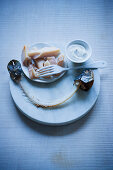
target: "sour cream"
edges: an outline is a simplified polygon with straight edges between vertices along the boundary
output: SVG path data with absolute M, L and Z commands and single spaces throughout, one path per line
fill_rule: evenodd
M 68 58 L 72 61 L 76 63 L 81 63 L 86 61 L 91 55 L 91 49 L 88 45 L 88 44 L 83 41 L 79 40 L 75 40 L 77 41 L 74 41 L 68 44 L 66 51 L 67 51 Z

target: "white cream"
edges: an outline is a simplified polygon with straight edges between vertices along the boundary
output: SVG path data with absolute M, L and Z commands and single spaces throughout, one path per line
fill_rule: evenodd
M 75 60 L 78 62 L 80 62 L 86 59 L 87 57 L 87 52 L 84 46 L 77 44 L 72 44 L 74 45 L 70 45 L 68 49 L 69 56 L 70 54 L 73 58 Z

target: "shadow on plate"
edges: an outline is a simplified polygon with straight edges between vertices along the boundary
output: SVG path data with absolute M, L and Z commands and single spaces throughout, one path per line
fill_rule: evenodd
M 33 121 L 28 118 L 20 112 L 16 106 L 15 106 L 19 116 L 22 121 L 24 121 L 24 122 L 28 127 L 34 131 L 35 131 L 41 134 L 49 136 L 63 136 L 73 133 L 82 128 L 83 128 L 86 123 L 88 123 L 89 119 L 90 121 L 91 114 L 93 111 L 94 107 L 83 117 L 81 119 L 77 120 L 74 122 L 66 125 L 56 126 L 52 126 L 40 124 Z

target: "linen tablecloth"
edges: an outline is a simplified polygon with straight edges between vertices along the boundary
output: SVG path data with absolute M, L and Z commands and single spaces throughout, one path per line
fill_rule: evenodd
M 63 170 L 100 169 L 113 169 L 113 27 L 113 1 L 111 0 L 65 0 L 23 0 L 1 0 L 0 3 L 0 170 L 34 170 L 32 169 L 41 170 Z M 52 127 L 40 125 L 33 122 L 24 116 L 22 114 L 16 107 L 11 97 L 9 86 L 9 75 L 7 71 L 7 64 L 11 59 L 15 59 L 20 56 L 22 48 L 24 44 L 33 44 L 37 42 L 49 42 L 66 44 L 71 41 L 77 39 L 84 40 L 90 44 L 93 51 L 92 58 L 96 60 L 106 60 L 108 63 L 108 67 L 100 71 L 101 77 L 101 84 L 99 97 L 93 109 L 83 118 L 68 126 Z

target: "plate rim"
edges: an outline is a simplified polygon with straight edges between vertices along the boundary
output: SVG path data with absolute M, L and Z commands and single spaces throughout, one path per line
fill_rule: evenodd
M 26 113 L 19 107 L 17 103 L 14 99 L 14 97 L 12 93 L 11 84 L 11 80 L 12 82 L 11 77 L 9 82 L 10 88 L 10 92 L 13 100 L 16 106 L 22 113 L 24 115 L 28 118 L 35 122 L 43 125 L 54 126 L 58 126 L 67 125 L 76 121 L 83 117 L 92 109 L 96 102 L 98 98 L 100 90 L 100 75 L 99 70 L 97 70 L 99 75 L 99 86 L 98 93 L 93 104 L 94 105 L 91 105 L 87 111 L 76 118 L 68 121 L 58 123 L 54 123 L 42 121 L 39 120 L 34 118 Z
M 88 113 L 89 113 L 89 112 L 94 106 L 98 98 L 98 95 L 94 103 L 90 108 L 88 111 L 76 118 L 69 121 L 64 122 L 60 123 L 49 123 L 42 121 L 41 121 L 30 116 L 21 110 L 20 107 L 19 108 L 15 101 L 12 95 L 13 94 L 11 94 L 13 101 L 18 109 L 18 110 L 22 112 L 22 114 L 31 120 L 35 122 L 41 124 L 39 125 L 53 126 L 63 126 L 68 125 L 72 123 L 77 121 L 78 120 L 82 118 Z M 100 92 L 100 89 L 99 90 Z M 99 93 L 98 94 L 99 96 Z

